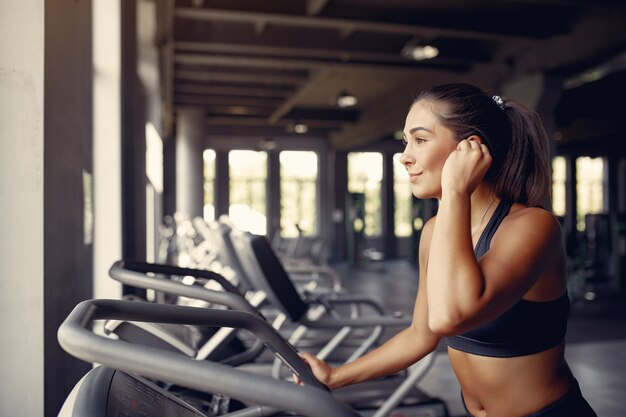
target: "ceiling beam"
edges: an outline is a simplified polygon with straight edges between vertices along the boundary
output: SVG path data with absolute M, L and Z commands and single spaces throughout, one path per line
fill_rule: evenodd
M 307 0 L 306 5 L 306 9 L 307 15 L 314 16 L 319 15 L 323 9 L 324 9 L 327 4 L 329 0 Z
M 268 124 L 275 124 L 279 119 L 292 110 L 295 105 L 305 96 L 310 92 L 308 91 L 315 88 L 319 83 L 323 82 L 323 79 L 328 77 L 330 71 L 328 69 L 324 69 L 317 72 L 309 79 L 307 83 L 302 85 L 301 88 L 279 106 L 268 118 Z
M 174 12 L 176 18 L 223 22 L 232 22 L 256 24 L 263 22 L 267 24 L 306 28 L 331 29 L 344 32 L 346 29 L 378 33 L 401 34 L 429 37 L 442 36 L 460 37 L 473 39 L 504 40 L 527 38 L 527 36 L 500 34 L 481 31 L 436 27 L 432 27 L 416 24 L 407 24 L 334 18 L 311 16 L 278 14 L 258 12 L 251 12 L 236 10 L 225 10 L 221 9 L 180 7 Z
M 255 107 L 277 107 L 284 101 L 281 99 L 268 98 L 248 97 L 218 96 L 202 94 L 179 93 L 174 96 L 175 103 L 180 104 L 216 105 L 246 106 Z
M 174 75 L 177 80 L 207 82 L 222 82 L 245 83 L 289 84 L 298 85 L 306 82 L 308 77 L 291 75 L 273 75 L 253 73 L 243 73 L 221 72 L 214 70 L 176 70 Z
M 177 52 L 184 51 L 215 53 L 230 53 L 256 55 L 262 55 L 282 57 L 304 58 L 312 60 L 322 60 L 326 61 L 331 60 L 342 62 L 358 61 L 388 63 L 403 64 L 411 63 L 397 53 L 385 53 L 343 50 L 325 49 L 315 49 L 258 45 L 247 45 L 230 43 L 198 42 L 175 42 L 175 48 Z
M 189 84 L 176 84 L 174 91 L 176 93 L 207 94 L 213 95 L 236 96 L 270 98 L 277 98 L 290 96 L 294 90 L 285 89 L 283 88 L 279 89 L 275 87 L 268 86 L 267 88 L 256 87 L 254 88 L 242 86 L 201 85 Z
M 268 115 L 273 109 L 273 107 L 256 107 L 233 105 L 204 105 L 203 108 L 207 114 L 211 114 L 223 116 L 233 115 L 234 116 L 259 116 L 264 117 Z
M 237 117 L 217 116 L 210 116 L 207 123 L 211 125 L 234 126 L 270 126 L 266 117 L 247 117 L 241 116 Z M 305 123 L 310 127 L 316 128 L 333 129 L 337 129 L 346 124 L 346 121 L 328 120 L 305 119 L 298 119 L 298 120 Z M 286 119 L 281 119 L 272 126 L 285 127 L 290 124 L 293 124 L 294 120 Z
M 223 125 L 223 126 L 207 124 L 207 135 L 213 139 L 217 136 L 230 136 L 247 137 L 259 139 L 264 137 L 269 138 L 287 137 L 296 138 L 314 137 L 321 138 L 326 138 L 330 129 L 318 128 L 312 128 L 311 126 L 306 134 L 298 134 L 294 132 L 288 132 L 286 128 L 281 126 L 253 126 L 231 125 Z M 215 141 L 211 143 L 215 146 Z
M 457 59 L 454 62 L 438 60 L 419 62 L 391 63 L 369 62 L 365 63 L 357 62 L 327 61 L 303 59 L 287 58 L 248 57 L 225 55 L 211 55 L 189 54 L 176 53 L 174 60 L 176 64 L 190 65 L 223 66 L 232 66 L 254 68 L 309 69 L 315 68 L 370 69 L 392 70 L 396 71 L 401 70 L 414 71 L 417 69 L 434 69 L 439 71 L 459 73 L 469 70 L 469 63 L 460 63 Z

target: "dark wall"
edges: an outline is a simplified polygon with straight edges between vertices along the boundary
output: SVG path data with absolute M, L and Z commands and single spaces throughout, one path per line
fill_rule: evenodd
M 87 241 L 84 226 L 85 207 L 89 208 L 89 203 L 85 198 L 83 183 L 83 171 L 92 174 L 92 51 L 91 2 L 86 0 L 51 0 L 45 2 L 44 111 L 44 335 L 44 388 L 45 416 L 56 416 L 65 398 L 75 384 L 91 366 L 64 353 L 57 342 L 56 333 L 60 324 L 78 302 L 91 297 L 92 293 L 92 245 Z

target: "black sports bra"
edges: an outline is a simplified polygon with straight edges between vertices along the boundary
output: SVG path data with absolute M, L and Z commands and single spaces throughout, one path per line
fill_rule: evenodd
M 565 336 L 570 305 L 567 291 L 562 296 L 555 300 L 544 302 L 538 302 L 521 299 L 508 310 L 496 318 L 464 334 L 444 338 L 448 346 L 452 348 L 477 355 L 493 357 L 510 357 L 530 355 L 546 350 L 561 343 Z M 503 201 L 497 207 L 492 217 L 480 237 L 475 249 L 475 253 L 477 260 L 488 251 L 491 239 L 504 218 L 509 213 L 512 203 Z

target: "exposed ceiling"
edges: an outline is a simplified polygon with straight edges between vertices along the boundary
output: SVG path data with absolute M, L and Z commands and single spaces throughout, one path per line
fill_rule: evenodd
M 218 135 L 271 136 L 298 135 L 292 131 L 295 123 L 305 123 L 309 128 L 307 135 L 329 137 L 335 147 L 346 149 L 389 137 L 401 126 L 410 101 L 420 89 L 442 82 L 471 82 L 495 91 L 507 80 L 539 72 L 570 78 L 623 52 L 626 48 L 626 6 L 619 0 L 480 0 L 466 1 L 444 0 L 171 0 L 168 7 L 161 7 L 161 42 L 167 78 L 166 108 L 172 113 L 182 106 L 200 107 L 206 113 L 207 133 Z M 439 56 L 428 60 L 416 61 L 403 58 L 401 51 L 408 44 L 427 44 L 439 48 Z M 344 90 L 359 98 L 355 108 L 337 108 L 336 98 Z

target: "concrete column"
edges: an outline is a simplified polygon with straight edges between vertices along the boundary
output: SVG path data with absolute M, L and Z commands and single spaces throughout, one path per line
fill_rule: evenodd
M 177 118 L 176 151 L 176 205 L 177 211 L 186 214 L 191 218 L 203 215 L 203 159 L 204 115 L 199 109 L 184 108 L 179 111 Z
M 113 262 L 121 258 L 122 245 L 121 158 L 121 17 L 120 0 L 93 0 L 93 53 L 94 71 L 93 124 L 94 146 L 93 150 L 94 172 L 94 297 L 99 298 L 119 298 L 121 294 L 121 285 L 108 276 L 108 270 Z
M 347 259 L 347 231 L 346 233 L 347 209 L 346 205 L 348 177 L 347 176 L 347 152 L 343 151 L 332 151 L 329 155 L 329 166 L 333 167 L 331 171 L 334 173 L 335 177 L 330 176 L 328 181 L 329 183 L 329 193 L 334 194 L 334 205 L 331 216 L 332 222 L 332 238 L 330 241 L 330 255 L 329 257 L 331 261 L 342 261 Z
M 230 191 L 229 187 L 230 183 L 229 174 L 229 152 L 225 150 L 216 150 L 216 165 L 215 194 L 216 220 L 220 215 L 229 215 L 230 195 Z
M 0 95 L 0 227 L 3 237 L 0 241 L 0 264 L 3 268 L 0 283 L 0 332 L 3 336 L 0 345 L 0 416 L 16 415 L 38 417 L 44 415 L 44 352 L 43 278 L 44 158 L 44 121 L 43 117 L 44 97 L 44 0 L 3 0 L 0 5 Z
M 394 199 L 393 153 L 383 153 L 383 172 L 382 195 L 383 206 L 382 207 L 382 230 L 384 242 L 383 245 L 384 251 L 387 258 L 395 258 L 397 255 L 396 247 L 395 224 Z
M 275 233 L 279 231 L 280 227 L 280 171 L 279 152 L 275 150 L 267 150 L 268 160 L 268 173 L 266 185 L 267 229 L 267 238 L 272 239 Z

